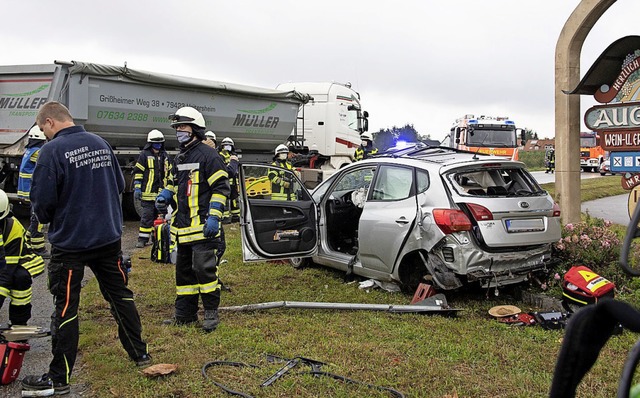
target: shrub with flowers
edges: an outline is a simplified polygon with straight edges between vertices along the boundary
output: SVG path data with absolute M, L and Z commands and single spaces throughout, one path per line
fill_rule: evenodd
M 619 260 L 621 242 L 615 232 L 610 229 L 611 222 L 600 219 L 587 216 L 585 222 L 574 224 L 568 224 L 562 227 L 562 238 L 554 244 L 554 254 L 557 259 L 568 268 L 574 265 L 584 265 L 596 272 L 609 268 L 612 263 L 616 264 Z

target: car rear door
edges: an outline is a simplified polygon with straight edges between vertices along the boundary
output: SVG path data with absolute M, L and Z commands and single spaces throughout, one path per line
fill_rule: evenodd
M 240 164 L 241 232 L 244 261 L 258 261 L 312 256 L 316 254 L 318 245 L 317 206 L 308 192 L 294 171 L 280 168 L 276 166 L 261 164 Z M 280 188 L 285 182 L 289 184 L 283 196 Z M 273 190 L 277 191 L 275 196 Z

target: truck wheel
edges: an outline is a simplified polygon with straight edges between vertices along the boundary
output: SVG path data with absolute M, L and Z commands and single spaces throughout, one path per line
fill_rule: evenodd
M 122 201 L 122 205 L 125 219 L 130 220 L 139 220 L 140 218 L 141 210 L 140 201 L 136 201 L 133 196 L 133 192 L 123 193 Z

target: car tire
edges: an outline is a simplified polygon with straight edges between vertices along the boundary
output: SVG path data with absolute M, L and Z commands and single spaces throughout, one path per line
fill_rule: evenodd
M 312 264 L 311 258 L 307 257 L 295 257 L 290 259 L 289 258 L 289 263 L 296 269 L 301 269 L 306 267 Z
M 607 173 L 600 172 L 600 174 L 601 176 L 605 176 L 606 174 Z

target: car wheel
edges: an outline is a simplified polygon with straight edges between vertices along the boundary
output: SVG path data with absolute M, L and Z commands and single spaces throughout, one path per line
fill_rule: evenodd
M 600 172 L 600 174 L 601 176 L 605 176 L 606 174 L 607 173 Z
M 300 269 L 305 267 L 311 264 L 312 263 L 310 258 L 308 257 L 297 257 L 289 259 L 290 264 L 294 267 L 292 268 Z

